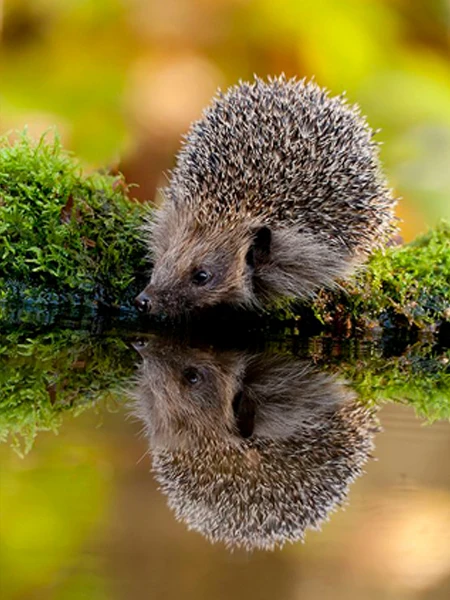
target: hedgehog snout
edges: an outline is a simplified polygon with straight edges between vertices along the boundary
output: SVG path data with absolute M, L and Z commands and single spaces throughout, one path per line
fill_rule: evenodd
M 146 290 L 145 290 L 136 297 L 135 301 L 135 305 L 138 311 L 144 314 L 150 312 L 152 307 L 152 301 L 149 295 Z
M 172 286 L 172 288 L 162 288 L 150 282 L 148 286 L 137 296 L 134 303 L 138 311 L 144 314 L 160 318 L 176 318 L 188 309 L 190 305 L 186 300 L 185 295 L 181 293 L 177 286 Z

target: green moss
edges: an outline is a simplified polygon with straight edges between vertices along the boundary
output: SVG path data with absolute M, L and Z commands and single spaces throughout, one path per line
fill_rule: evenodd
M 375 253 L 368 262 L 352 280 L 346 283 L 344 292 L 339 294 L 322 294 L 315 304 L 315 314 L 322 322 L 330 324 L 347 319 L 360 326 L 377 323 L 387 327 L 413 326 L 422 328 L 450 318 L 450 223 L 443 222 L 434 229 L 407 245 L 388 248 Z
M 129 190 L 121 175 L 93 174 L 84 176 L 78 162 L 62 148 L 59 138 L 49 141 L 43 136 L 36 144 L 24 132 L 17 142 L 10 143 L 6 137 L 0 139 L 0 300 L 11 300 L 20 295 L 21 299 L 41 299 L 46 302 L 100 300 L 109 304 L 123 304 L 135 279 L 141 277 L 145 268 L 145 251 L 140 240 L 139 228 L 145 208 L 129 199 Z

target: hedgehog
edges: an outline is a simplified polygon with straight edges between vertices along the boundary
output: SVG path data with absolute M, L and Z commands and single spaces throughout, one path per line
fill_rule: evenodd
M 150 282 L 134 301 L 141 312 L 177 316 L 220 303 L 253 309 L 267 307 L 284 299 L 310 299 L 321 288 L 330 288 L 350 274 L 374 248 L 383 245 L 395 230 L 393 213 L 395 201 L 380 168 L 378 144 L 373 139 L 374 134 L 357 107 L 349 105 L 343 97 L 332 97 L 315 83 L 282 77 L 265 80 L 257 78 L 251 83 L 240 83 L 224 93 L 219 92 L 200 120 L 192 124 L 179 153 L 167 187 L 162 190 L 163 203 L 143 228 L 153 266 Z
M 308 361 L 292 357 L 187 347 L 156 339 L 140 351 L 144 359 L 139 371 L 133 397 L 135 414 L 143 424 L 149 442 L 154 474 L 176 517 L 212 542 L 223 542 L 229 548 L 259 549 L 270 550 L 287 542 L 303 541 L 306 529 L 318 529 L 333 510 L 344 503 L 350 483 L 359 476 L 373 449 L 373 435 L 378 429 L 374 412 L 358 403 L 353 392 L 336 378 L 319 370 Z

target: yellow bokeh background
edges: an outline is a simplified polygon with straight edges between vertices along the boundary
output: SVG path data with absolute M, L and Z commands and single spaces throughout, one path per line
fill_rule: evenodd
M 312 77 L 336 94 L 346 91 L 350 100 L 359 103 L 373 128 L 381 128 L 382 158 L 393 189 L 402 198 L 398 214 L 403 219 L 402 233 L 406 241 L 444 217 L 450 218 L 450 59 L 449 36 L 450 2 L 444 0 L 200 0 L 6 0 L 1 11 L 0 133 L 26 126 L 36 136 L 56 124 L 66 145 L 90 167 L 118 165 L 130 181 L 138 183 L 138 198 L 152 201 L 172 164 L 182 135 L 216 91 L 243 79 L 285 72 L 289 76 Z

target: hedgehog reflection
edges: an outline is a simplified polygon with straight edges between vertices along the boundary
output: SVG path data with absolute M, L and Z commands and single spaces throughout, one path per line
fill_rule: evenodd
M 160 340 L 153 340 L 140 350 L 143 359 L 134 393 L 135 413 L 144 424 L 151 446 L 154 473 L 177 518 L 212 541 L 235 547 L 271 549 L 288 541 L 302 540 L 307 529 L 317 529 L 331 511 L 344 502 L 350 483 L 360 475 L 373 447 L 373 434 L 377 429 L 373 413 L 356 402 L 353 393 L 336 379 L 319 371 L 308 362 L 284 356 L 271 356 L 183 347 Z

